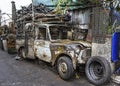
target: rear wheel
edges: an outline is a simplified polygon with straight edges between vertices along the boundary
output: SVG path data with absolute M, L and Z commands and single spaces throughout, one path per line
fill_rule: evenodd
M 105 58 L 101 57 L 93 57 L 89 59 L 86 65 L 85 71 L 86 73 L 86 75 L 89 81 L 96 85 L 101 85 L 108 81 L 110 79 L 111 73 L 111 69 L 110 64 Z
M 65 57 L 60 57 L 57 63 L 57 69 L 60 77 L 65 80 L 68 80 L 73 76 L 74 72 L 73 66 L 72 62 L 70 58 L 63 56 Z
M 20 48 L 19 52 L 19 56 L 24 59 L 26 58 L 25 49 L 24 48 Z

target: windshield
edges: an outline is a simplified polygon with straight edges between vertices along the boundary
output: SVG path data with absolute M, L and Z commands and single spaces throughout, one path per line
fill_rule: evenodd
M 56 40 L 60 39 L 58 40 L 63 39 L 61 40 L 66 39 L 71 39 L 72 37 L 72 29 L 70 27 L 62 26 L 50 26 L 50 32 L 51 38 L 52 40 Z
M 55 25 L 57 26 L 50 26 L 49 28 L 50 30 L 51 40 L 77 40 L 75 41 L 80 40 L 86 40 L 86 38 L 88 31 L 87 29 L 82 29 L 74 28 L 66 26 L 59 26 Z

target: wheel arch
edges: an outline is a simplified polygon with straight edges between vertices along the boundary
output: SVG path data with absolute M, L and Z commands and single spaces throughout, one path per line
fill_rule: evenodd
M 19 56 L 20 53 L 20 50 L 26 47 L 22 46 L 20 46 L 17 51 Z
M 61 54 L 59 54 L 53 62 L 52 60 L 52 65 L 55 66 L 56 66 L 57 62 L 59 58 L 64 56 L 70 58 L 71 62 L 72 60 L 73 68 L 76 69 L 76 64 L 75 59 L 70 56 L 70 55 L 63 53 Z

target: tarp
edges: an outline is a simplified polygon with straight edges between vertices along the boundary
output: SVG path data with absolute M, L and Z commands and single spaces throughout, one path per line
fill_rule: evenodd
M 54 5 L 52 1 L 53 0 L 33 0 L 33 2 L 35 5 L 39 3 L 43 3 L 45 5 Z
M 80 2 L 79 0 L 68 0 L 69 1 L 69 3 L 67 3 L 68 6 L 70 9 L 76 9 L 76 8 L 85 8 L 85 7 L 89 7 L 90 6 L 90 3 L 88 3 L 88 0 L 81 0 Z M 37 4 L 41 3 L 48 6 L 53 6 L 54 8 L 55 2 L 57 2 L 58 0 L 33 0 L 33 2 L 34 4 L 37 5 Z M 64 3 L 62 7 L 66 7 L 64 6 L 65 4 Z M 62 1 L 62 0 L 61 0 Z M 64 1 L 64 0 L 63 0 Z

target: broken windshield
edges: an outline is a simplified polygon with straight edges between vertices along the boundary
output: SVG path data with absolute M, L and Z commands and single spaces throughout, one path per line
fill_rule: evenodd
M 51 39 L 54 40 L 59 40 L 68 39 L 72 38 L 72 31 L 70 27 L 62 26 L 50 26 L 50 31 Z
M 50 26 L 49 29 L 50 30 L 51 40 L 77 40 L 75 41 L 80 40 L 86 40 L 86 38 L 88 31 L 87 29 L 82 29 L 74 28 L 66 26 L 61 26 L 57 25 L 59 26 L 55 25 L 57 26 Z

